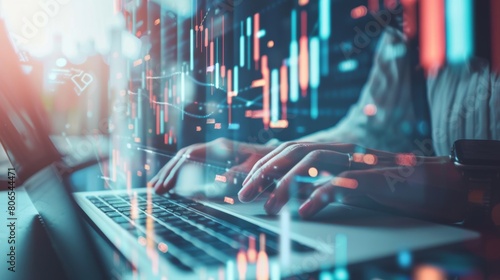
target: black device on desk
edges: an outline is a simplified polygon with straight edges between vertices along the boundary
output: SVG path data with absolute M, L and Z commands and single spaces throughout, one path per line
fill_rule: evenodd
M 450 157 L 457 169 L 461 172 L 468 194 L 467 216 L 465 222 L 472 225 L 490 226 L 494 226 L 500 229 L 500 141 L 490 140 L 472 140 L 462 139 L 454 142 Z

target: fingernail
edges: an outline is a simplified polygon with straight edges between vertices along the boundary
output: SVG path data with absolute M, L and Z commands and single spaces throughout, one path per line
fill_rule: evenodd
M 274 193 L 272 194 L 271 194 L 268 200 L 265 205 L 265 208 L 267 212 L 271 214 L 275 214 L 275 209 L 274 209 L 276 205 L 276 198 Z
M 306 217 L 312 214 L 312 210 L 313 202 L 312 204 L 311 199 L 309 199 L 300 206 L 299 211 L 300 215 L 304 217 Z
M 249 173 L 243 182 L 242 185 L 244 186 L 251 177 L 251 173 L 250 175 Z
M 246 201 L 252 198 L 253 192 L 253 188 L 246 188 L 244 187 L 239 191 L 238 196 L 241 201 Z

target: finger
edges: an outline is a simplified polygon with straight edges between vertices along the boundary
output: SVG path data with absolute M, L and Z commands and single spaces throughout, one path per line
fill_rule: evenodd
M 310 198 L 300 206 L 299 211 L 299 215 L 304 218 L 312 216 L 318 212 L 331 202 L 333 201 L 335 186 L 331 184 L 325 184 L 314 191 Z
M 313 216 L 331 202 L 336 201 L 343 202 L 346 197 L 354 195 L 368 195 L 376 193 L 385 192 L 383 190 L 387 184 L 384 175 L 387 170 L 391 170 L 391 168 L 387 168 L 383 169 L 357 170 L 343 172 L 316 190 L 307 201 L 303 203 L 299 210 L 299 214 L 304 218 Z
M 282 144 L 272 151 L 266 155 L 261 158 L 253 167 L 243 183 L 244 184 L 252 177 L 255 172 L 256 171 L 260 169 L 264 164 L 268 162 L 286 149 L 292 146 L 300 144 L 305 144 L 307 143 L 293 142 L 287 142 Z
M 273 180 L 281 177 L 313 149 L 319 149 L 325 146 L 320 145 L 313 145 L 306 143 L 301 143 L 299 144 L 294 144 L 290 145 L 279 153 L 274 153 L 274 156 L 264 163 L 263 159 L 259 160 L 258 164 L 261 167 L 255 170 L 255 165 L 252 172 L 247 177 L 243 184 L 243 187 L 239 194 L 240 201 L 247 202 L 252 200 L 259 195 L 258 191 L 266 188 L 271 184 Z
M 272 193 L 275 195 L 271 197 L 265 205 L 266 213 L 273 214 L 277 214 L 282 207 L 287 203 L 291 195 L 291 190 L 293 185 L 300 187 L 296 184 L 300 184 L 297 180 L 300 176 L 305 177 L 316 177 L 320 171 L 326 170 L 332 173 L 337 173 L 349 167 L 349 155 L 326 150 L 315 150 L 306 156 L 296 165 L 277 183 L 276 190 Z M 293 195 L 298 196 L 298 189 L 297 189 Z
M 186 151 L 169 171 L 166 177 L 163 181 L 161 188 L 166 192 L 172 189 L 175 185 L 179 172 L 185 163 L 190 162 L 192 157 L 196 157 L 198 161 L 201 157 L 201 156 L 205 154 L 206 150 L 206 144 L 196 144 L 189 147 Z
M 251 156 L 251 157 L 247 159 L 243 162 L 242 163 L 232 167 L 228 170 L 221 176 L 224 176 L 227 180 L 227 182 L 233 184 L 238 185 L 236 184 L 241 184 L 243 178 L 247 175 L 250 170 L 259 159 L 261 157 L 255 156 Z
M 161 194 L 165 193 L 167 191 L 163 189 L 163 183 L 168 175 L 170 171 L 181 158 L 185 152 L 185 149 L 181 149 L 164 167 L 160 169 L 160 170 L 155 177 L 157 178 L 154 185 L 154 190 L 155 188 L 156 193 Z
M 275 177 L 279 177 L 282 173 L 279 172 L 280 166 L 272 162 L 277 158 L 283 158 L 279 155 L 287 155 L 291 154 L 298 157 L 300 159 L 308 153 L 314 150 L 327 150 L 345 153 L 351 152 L 356 149 L 357 145 L 349 144 L 326 144 L 310 142 L 290 142 L 280 145 L 279 147 L 268 154 L 256 163 L 243 183 L 244 185 L 253 179 L 267 175 L 263 171 L 263 167 L 271 167 L 277 170 L 265 170 L 271 174 L 275 174 Z M 288 170 L 285 165 L 284 170 Z M 273 167 L 277 165 L 277 169 Z
M 172 183 L 175 184 L 175 182 L 171 182 L 168 180 L 172 180 L 176 178 L 176 176 L 168 176 L 174 173 L 174 168 L 178 165 L 179 161 L 185 161 L 188 155 L 194 155 L 200 157 L 204 155 L 206 149 L 205 144 L 196 144 L 182 149 L 177 153 L 175 157 L 170 160 L 160 171 L 157 175 L 158 179 L 154 186 L 155 190 L 158 194 L 162 194 L 166 192 L 172 188 Z

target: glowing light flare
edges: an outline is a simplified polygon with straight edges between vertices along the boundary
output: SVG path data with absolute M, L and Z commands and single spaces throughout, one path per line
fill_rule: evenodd
M 445 58 L 445 31 L 444 8 L 444 0 L 420 0 L 420 13 L 421 17 L 420 24 L 420 46 L 421 54 L 420 56 L 421 64 L 428 74 L 432 74 L 443 65 Z
M 138 204 L 137 199 L 137 194 L 138 193 L 134 192 L 132 197 L 131 200 L 130 217 L 132 220 L 136 220 L 138 218 L 139 214 Z
M 191 27 L 190 32 L 190 70 L 193 71 L 194 69 L 194 48 L 195 42 L 194 44 L 195 37 L 194 39 L 195 33 L 194 35 L 194 31 Z
M 256 69 L 258 69 L 258 62 L 260 58 L 260 40 L 259 36 L 260 26 L 260 14 L 258 13 L 257 12 L 254 16 L 254 32 L 253 36 L 254 42 L 254 52 L 253 56 L 255 64 Z
M 214 60 L 214 43 L 212 40 L 210 43 L 210 63 L 209 65 L 213 67 L 215 65 Z
M 338 66 L 339 71 L 344 72 L 349 72 L 353 71 L 357 69 L 359 64 L 357 59 L 349 59 L 339 63 Z
M 319 15 L 319 19 L 320 25 L 319 29 L 320 38 L 325 41 L 329 39 L 331 35 L 331 0 L 320 0 L 319 5 L 320 9 Z
M 300 6 L 304 6 L 308 4 L 309 2 L 309 0 L 299 0 L 298 2 Z
M 267 46 L 269 48 L 273 48 L 275 44 L 273 40 L 269 40 L 271 41 L 268 41 Z
M 354 19 L 358 19 L 367 15 L 367 11 L 368 11 L 367 7 L 363 5 L 359 5 L 361 6 L 355 7 L 355 8 L 351 10 L 351 17 Z
M 232 104 L 233 89 L 232 82 L 233 84 L 232 75 L 232 71 L 231 69 L 227 71 L 227 102 L 228 104 Z
M 363 161 L 364 154 L 362 153 L 354 153 L 352 154 L 353 162 L 359 163 L 362 163 Z
M 474 9 L 473 6 L 473 0 L 446 0 L 445 6 L 446 8 L 446 20 L 447 60 L 452 63 L 459 63 L 467 61 L 474 53 L 473 16 Z
M 270 71 L 268 65 L 268 59 L 267 55 L 266 55 L 261 58 L 262 67 L 261 71 L 263 78 L 264 82 L 263 89 L 263 121 L 264 127 L 266 130 L 269 128 L 270 118 Z
M 220 82 L 220 68 L 221 68 L 219 63 L 217 61 L 215 64 L 215 88 L 219 88 Z
M 168 251 L 168 245 L 162 242 L 161 241 L 158 245 L 158 250 L 163 253 L 167 253 Z
M 314 167 L 310 167 L 312 168 L 309 168 L 308 172 L 309 176 L 315 178 L 313 177 L 317 177 L 319 173 L 317 169 Z
M 234 262 L 231 260 L 230 260 L 226 262 L 226 273 L 225 271 L 226 276 L 225 279 L 228 280 L 234 280 Z M 224 279 L 224 272 L 221 268 L 219 271 L 219 279 Z
M 281 265 L 284 267 L 289 267 L 290 263 L 291 247 L 290 230 L 291 216 L 288 205 L 286 205 L 281 209 L 280 220 L 280 234 L 279 245 L 280 257 L 279 255 Z
M 277 122 L 279 119 L 279 106 L 280 102 L 279 91 L 279 70 L 274 68 L 271 72 L 271 122 Z
M 127 189 L 129 192 L 132 188 L 132 182 L 131 175 L 132 175 L 130 170 L 127 170 L 126 175 L 127 173 Z
M 158 25 L 162 22 L 161 21 L 159 18 L 154 21 L 154 25 Z
M 225 196 L 227 197 L 224 197 L 224 202 L 229 204 L 233 205 L 235 202 L 233 198 L 229 197 Z
M 142 64 L 142 59 L 137 59 L 139 60 L 134 61 L 134 67 L 136 67 Z
M 341 177 L 336 177 L 331 181 L 332 185 L 349 189 L 356 189 L 358 186 L 358 181 L 354 179 Z
M 410 38 L 414 38 L 416 36 L 417 28 L 417 0 L 402 0 L 401 3 L 403 7 L 403 19 L 405 23 L 404 27 L 403 25 L 403 30 L 406 35 Z
M 244 67 L 245 63 L 245 42 L 244 31 L 243 22 L 241 22 L 240 25 L 240 30 L 241 28 L 239 41 L 240 49 L 240 55 L 239 59 L 240 61 L 239 63 L 240 67 Z
M 414 269 L 413 279 L 416 280 L 439 280 L 446 279 L 447 277 L 446 273 L 441 269 L 435 266 L 429 265 L 422 265 Z
M 415 166 L 417 162 L 417 159 L 415 155 L 411 153 L 407 154 L 397 154 L 395 160 L 396 164 L 402 166 Z
M 319 115 L 319 111 L 318 90 L 320 83 L 321 61 L 320 55 L 321 51 L 320 46 L 320 41 L 318 37 L 313 37 L 310 41 L 310 76 L 311 98 L 311 119 L 317 119 Z
M 298 62 L 299 52 L 299 48 L 297 40 L 297 12 L 294 10 L 292 10 L 291 17 L 291 31 L 292 37 L 290 45 L 290 57 L 289 61 L 290 67 L 290 100 L 293 102 L 297 102 L 299 99 L 299 66 Z
M 204 45 L 207 49 L 209 42 L 208 38 L 209 40 L 208 33 L 208 28 L 206 28 L 205 31 L 205 36 L 204 40 L 205 39 Z
M 377 111 L 377 106 L 373 104 L 367 104 L 363 109 L 364 114 L 367 116 L 371 117 L 376 115 Z
M 215 177 L 215 181 L 220 182 L 226 183 L 227 179 L 226 176 L 220 175 L 216 175 Z
M 257 257 L 256 272 L 256 279 L 259 280 L 268 280 L 269 278 L 269 260 L 267 254 L 265 250 L 265 236 L 264 234 L 260 234 L 260 249 Z
M 139 236 L 138 239 L 138 243 L 142 246 L 146 246 L 146 238 L 142 236 Z
M 302 92 L 302 97 L 306 97 L 309 84 L 309 44 L 307 34 L 307 12 L 302 10 L 301 15 L 301 36 L 299 42 L 300 46 L 299 61 L 299 80 L 300 88 Z
M 257 259 L 256 242 L 255 237 L 251 236 L 249 238 L 249 244 L 247 252 L 248 263 L 255 263 Z
M 376 164 L 378 160 L 376 155 L 370 154 L 365 154 L 363 157 L 363 163 L 367 164 L 368 165 L 374 165 Z
M 271 128 L 288 128 L 289 124 L 288 120 L 279 120 L 275 122 L 271 122 L 270 125 Z
M 239 278 L 240 280 L 244 280 L 246 278 L 247 266 L 247 258 L 245 253 L 243 250 L 239 250 L 239 251 L 236 257 L 237 262 L 237 266 Z
M 282 65 L 280 69 L 280 98 L 281 102 L 286 104 L 288 100 L 288 69 L 286 65 Z

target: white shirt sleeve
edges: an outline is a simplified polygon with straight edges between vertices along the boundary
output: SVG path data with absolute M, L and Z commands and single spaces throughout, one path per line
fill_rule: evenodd
M 437 75 L 428 79 L 428 95 L 433 131 L 433 144 L 437 155 L 448 155 L 454 141 L 460 139 L 481 139 L 500 140 L 500 77 L 492 72 L 486 61 L 475 58 L 466 63 L 447 66 L 440 70 Z
M 415 117 L 411 103 L 410 82 L 410 60 L 405 56 L 406 50 L 405 38 L 402 33 L 393 28 L 387 27 L 380 39 L 374 58 L 374 62 L 366 84 L 363 88 L 358 102 L 351 107 L 347 115 L 334 127 L 304 137 L 299 141 L 328 142 L 341 142 L 358 144 L 365 147 L 396 152 L 403 151 L 408 151 L 412 149 L 412 137 Z

